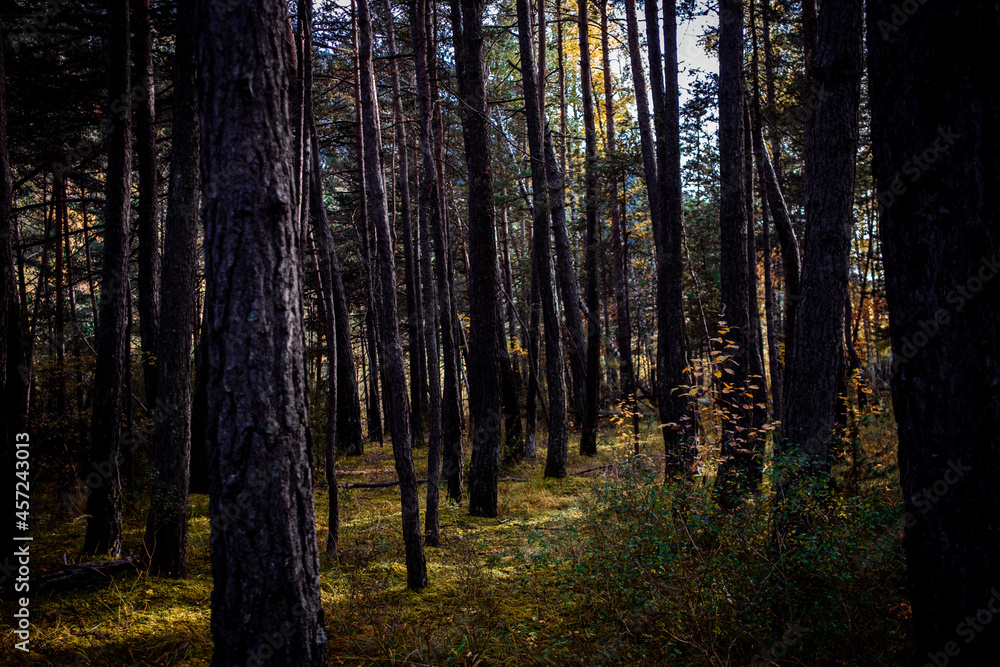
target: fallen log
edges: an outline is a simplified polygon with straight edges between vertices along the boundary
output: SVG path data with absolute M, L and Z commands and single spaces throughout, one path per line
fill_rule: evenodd
M 70 565 L 60 564 L 60 571 L 38 577 L 32 582 L 40 589 L 51 587 L 64 587 L 79 584 L 95 577 L 109 578 L 111 575 L 131 568 L 138 572 L 139 556 L 130 556 L 122 559 L 107 561 L 94 561 Z
M 338 488 L 345 489 L 374 488 L 385 488 L 399 485 L 399 480 L 390 480 L 392 481 L 374 482 L 366 482 L 344 483 L 338 484 Z M 526 482 L 531 481 L 527 478 L 506 477 L 498 480 L 504 482 Z M 418 479 L 417 482 L 418 485 L 427 483 L 427 479 Z

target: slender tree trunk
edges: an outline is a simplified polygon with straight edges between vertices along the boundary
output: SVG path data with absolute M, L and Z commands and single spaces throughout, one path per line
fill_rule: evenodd
M 590 58 L 588 0 L 578 0 L 578 22 L 580 49 L 581 93 L 584 117 L 586 153 L 585 201 L 586 233 L 586 250 L 585 259 L 587 322 L 587 353 L 585 410 L 582 421 L 580 452 L 584 455 L 595 455 L 597 444 L 598 412 L 600 401 L 600 364 L 601 330 L 599 316 L 600 307 L 598 266 L 599 242 L 596 160 L 596 138 Z
M 748 259 L 748 213 L 746 209 L 744 161 L 743 6 L 741 0 L 721 0 L 720 11 L 719 147 L 721 184 L 720 225 L 721 233 L 721 292 L 723 317 L 729 328 L 726 337 L 738 346 L 733 352 L 733 373 L 728 379 L 734 387 L 744 388 L 753 382 L 753 376 L 761 374 L 760 348 L 751 308 L 756 305 Z M 716 483 L 716 495 L 723 506 L 730 508 L 738 504 L 745 495 L 755 490 L 762 476 L 763 441 L 752 431 L 762 425 L 764 416 L 757 407 L 743 408 L 744 399 L 739 390 L 737 400 L 730 399 L 728 408 L 734 417 L 723 428 L 722 457 Z
M 461 403 L 459 332 L 453 270 L 451 262 L 447 202 L 444 175 L 444 128 L 437 79 L 437 3 L 432 3 L 431 25 L 433 29 L 428 32 L 427 58 L 430 71 L 430 100 L 433 106 L 435 163 L 437 183 L 437 214 L 432 213 L 430 218 L 435 254 L 435 274 L 444 376 L 442 391 L 442 475 L 447 482 L 449 499 L 461 502 L 463 494 L 463 471 L 464 459 L 462 439 L 463 419 Z
M 473 425 L 473 446 L 469 483 L 469 511 L 473 516 L 495 517 L 498 511 L 497 503 L 500 445 L 500 345 L 502 340 L 498 319 L 498 288 L 489 124 L 486 95 L 486 82 L 484 61 L 483 0 L 452 0 L 453 32 L 456 53 L 459 60 L 459 98 L 464 108 L 463 123 L 468 171 L 468 220 L 470 253 L 469 282 L 470 324 L 468 370 L 471 414 Z
M 900 477 L 907 518 L 904 539 L 913 616 L 914 666 L 930 662 L 959 666 L 989 664 L 1000 652 L 1000 626 L 988 624 L 969 641 L 971 619 L 996 606 L 996 574 L 1000 569 L 1000 526 L 992 509 L 1000 500 L 1000 403 L 997 399 L 1000 353 L 1000 265 L 1000 197 L 996 184 L 1000 178 L 1000 34 L 995 3 L 927 3 L 899 29 L 893 23 L 893 4 L 885 0 L 871 0 L 867 6 L 868 57 L 872 124 L 873 169 L 882 205 L 880 226 L 893 353 L 893 405 L 899 433 Z M 928 167 L 915 186 L 912 159 Z M 946 488 L 944 495 L 929 490 Z M 961 654 L 951 652 L 956 642 Z
M 360 411 L 350 343 L 346 304 L 337 305 L 337 300 L 343 298 L 339 267 L 324 202 L 322 175 L 313 99 L 312 28 L 312 6 L 305 0 L 299 0 L 299 14 L 303 36 L 303 59 L 301 65 L 304 90 L 303 101 L 303 130 L 309 145 L 309 164 L 304 165 L 309 198 L 307 215 L 310 221 L 318 257 L 319 273 L 319 295 L 324 316 L 324 335 L 327 347 L 327 403 L 325 433 L 326 478 L 328 494 L 328 532 L 326 550 L 332 557 L 337 554 L 339 539 L 339 502 L 336 471 L 336 456 L 338 445 L 351 449 L 363 447 L 360 426 Z M 348 393 L 348 401 L 353 400 L 353 405 L 343 407 L 349 412 L 347 416 L 354 429 L 347 427 L 349 442 L 339 442 L 342 418 L 340 391 Z M 340 326 L 348 329 L 346 342 L 340 342 Z M 342 362 L 348 366 L 349 378 L 345 378 L 342 386 Z M 343 360 L 345 350 L 348 361 Z
M 656 144 L 657 203 L 650 199 L 651 210 L 656 204 L 660 211 L 659 225 L 653 217 L 657 273 L 657 349 L 656 396 L 666 455 L 665 469 L 667 474 L 685 473 L 691 470 L 696 451 L 685 442 L 688 436 L 684 419 L 687 412 L 687 401 L 674 392 L 678 386 L 691 383 L 683 371 L 687 365 L 685 345 L 686 326 L 683 305 L 682 282 L 683 263 L 682 259 L 683 219 L 680 162 L 679 95 L 677 72 L 676 21 L 676 2 L 664 3 L 663 52 L 660 48 L 657 5 L 653 0 L 646 0 L 645 9 L 648 31 L 648 46 Z M 649 171 L 646 167 L 648 188 Z
M 616 311 L 616 342 L 620 357 L 620 375 L 622 402 L 625 412 L 632 414 L 635 438 L 638 443 L 638 415 L 635 409 L 635 395 L 636 391 L 632 344 L 632 329 L 629 308 L 628 291 L 626 211 L 620 205 L 617 178 L 611 177 L 610 181 L 609 205 L 612 230 L 613 276 Z M 602 65 L 604 78 L 607 154 L 609 161 L 614 162 L 616 152 L 614 111 L 608 27 L 608 1 L 604 0 L 601 4 Z
M 787 392 L 782 435 L 789 446 L 798 446 L 817 470 L 829 471 L 828 444 L 831 439 L 837 391 L 836 380 L 843 355 L 844 306 L 848 288 L 855 165 L 858 136 L 858 111 L 862 62 L 862 38 L 863 4 L 860 0 L 827 0 L 821 8 L 818 27 L 819 44 L 813 68 L 817 87 L 825 92 L 815 113 L 806 145 L 806 217 L 808 236 L 802 270 L 801 299 L 795 321 L 791 351 L 787 366 Z
M 129 387 L 127 368 L 129 348 L 126 335 L 128 324 L 128 248 L 130 209 L 132 111 L 129 103 L 121 104 L 120 100 L 129 98 L 131 89 L 129 66 L 130 61 L 128 0 L 115 0 L 109 3 L 108 78 L 108 118 L 112 125 L 108 138 L 108 165 L 106 179 L 106 202 L 104 248 L 99 319 L 96 336 L 97 357 L 91 430 L 90 464 L 86 472 L 100 480 L 88 497 L 87 512 L 89 516 L 83 551 L 89 554 L 104 554 L 119 558 L 122 550 L 120 455 L 122 434 L 122 416 Z
M 181 577 L 185 574 L 187 512 L 191 451 L 191 351 L 194 323 L 189 315 L 195 307 L 199 197 L 199 131 L 195 59 L 196 31 L 195 0 L 179 0 L 175 48 L 172 143 L 163 264 L 165 268 L 160 299 L 165 326 L 159 331 L 157 361 L 159 398 L 154 408 L 154 431 L 152 495 L 144 539 L 152 571 L 157 574 Z
M 382 356 L 388 381 L 385 387 L 391 407 L 390 424 L 396 471 L 400 482 L 403 534 L 406 551 L 407 581 L 409 589 L 420 589 L 427 585 L 427 572 L 420 526 L 417 486 L 411 451 L 410 408 L 407 395 L 402 348 L 398 328 L 395 273 L 381 160 L 382 142 L 372 57 L 372 28 L 368 0 L 358 0 L 359 65 L 360 69 L 362 122 L 365 149 L 364 164 L 367 195 L 376 240 L 374 272 L 380 298 L 378 314 Z
M 251 0 L 251 5 L 219 13 L 210 3 L 198 3 L 198 53 L 202 151 L 206 271 L 206 322 L 204 338 L 208 368 L 208 439 L 210 443 L 212 544 L 214 667 L 244 665 L 259 658 L 262 645 L 271 647 L 269 665 L 324 665 L 326 638 L 320 598 L 319 565 L 314 516 L 312 473 L 306 448 L 306 382 L 303 359 L 300 232 L 295 219 L 294 155 L 290 118 L 292 84 L 295 73 L 288 12 L 284 5 Z M 235 75 L 239 71 L 255 82 L 253 97 L 244 94 L 247 79 Z M 286 641 L 264 643 L 279 627 Z M 213 187 L 225 179 L 231 187 Z
M 423 283 L 422 289 L 424 324 L 423 340 L 426 346 L 428 381 L 430 397 L 429 406 L 428 478 L 425 524 L 425 538 L 429 546 L 440 546 L 438 514 L 439 488 L 441 473 L 442 405 L 437 328 L 439 322 L 438 299 L 431 257 L 431 218 L 439 215 L 437 170 L 434 153 L 434 122 L 430 87 L 428 26 L 430 22 L 428 0 L 410 0 L 410 31 L 414 54 L 420 122 L 419 142 L 420 146 L 421 174 L 418 198 L 418 221 Z
M 425 366 L 425 350 L 421 345 L 420 329 L 423 325 L 424 316 L 421 310 L 421 289 L 426 283 L 422 284 L 420 272 L 419 248 L 414 242 L 414 232 L 412 225 L 407 137 L 393 24 L 392 9 L 389 0 L 382 0 L 386 18 L 386 36 L 389 58 L 390 80 L 393 97 L 393 120 L 398 166 L 396 173 L 401 203 L 400 217 L 404 256 L 404 278 L 406 294 L 407 326 L 409 354 L 411 422 L 413 445 L 422 444 L 424 440 L 423 427 L 425 408 L 424 388 L 427 384 L 427 372 L 438 372 Z M 425 346 L 430 344 L 423 340 Z
M 140 345 L 143 357 L 142 363 L 147 407 L 156 405 L 158 372 L 156 366 L 160 320 L 159 312 L 160 280 L 160 264 L 155 109 L 155 94 L 153 76 L 152 33 L 150 14 L 150 0 L 130 0 L 132 15 L 134 63 L 133 77 L 137 88 L 141 89 L 141 98 L 135 106 L 135 147 L 139 197 L 137 209 L 138 261 L 138 305 L 140 324 Z
M 532 257 L 533 281 L 537 286 L 544 324 L 547 385 L 548 391 L 548 439 L 545 477 L 562 477 L 566 476 L 567 439 L 566 398 L 560 329 L 551 276 L 551 247 L 549 229 L 549 195 L 543 139 L 544 111 L 539 94 L 531 26 L 531 14 L 529 0 L 518 0 L 516 4 L 518 19 L 518 37 L 531 169 L 533 214 Z

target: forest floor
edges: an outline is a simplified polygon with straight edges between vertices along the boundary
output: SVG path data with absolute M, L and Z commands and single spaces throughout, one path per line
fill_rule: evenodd
M 662 472 L 656 485 L 620 484 L 619 480 L 641 469 L 653 478 L 662 465 L 662 441 L 650 420 L 643 425 L 638 458 L 623 424 L 613 423 L 603 432 L 597 457 L 580 457 L 577 433 L 570 443 L 569 477 L 543 480 L 544 447 L 536 459 L 505 467 L 501 476 L 523 480 L 500 482 L 500 519 L 470 518 L 466 506 L 444 501 L 440 509 L 441 546 L 426 548 L 429 586 L 419 593 L 406 590 L 398 487 L 340 490 L 340 553 L 336 562 L 322 553 L 322 593 L 332 665 L 474 665 L 747 664 L 734 656 L 772 645 L 766 637 L 694 640 L 690 637 L 717 631 L 700 625 L 706 616 L 691 596 L 704 597 L 704 586 L 679 594 L 678 570 L 666 567 L 667 557 L 649 553 L 645 518 L 623 520 L 622 535 L 630 535 L 626 544 L 611 526 L 621 498 L 635 497 L 642 513 L 646 489 L 662 488 Z M 83 585 L 32 593 L 30 656 L 13 649 L 10 601 L 2 602 L 0 665 L 132 665 L 201 667 L 211 659 L 210 602 L 212 583 L 208 546 L 209 528 L 207 496 L 193 495 L 189 511 L 188 576 L 182 579 L 159 578 L 140 571 L 95 578 Z M 33 576 L 58 569 L 60 562 L 76 562 L 86 523 L 54 497 L 33 500 L 32 517 L 38 529 L 31 547 Z M 395 480 L 390 444 L 368 444 L 365 455 L 338 460 L 339 483 Z M 887 471 L 874 486 L 895 487 L 891 424 L 880 423 L 862 435 L 867 464 Z M 125 553 L 140 553 L 145 512 L 137 510 L 125 515 Z M 322 489 L 315 496 L 320 551 L 326 541 L 328 496 Z M 649 600 L 627 601 L 656 595 L 675 598 L 680 604 L 651 611 Z M 667 613 L 697 616 L 693 627 L 672 629 Z M 426 448 L 414 450 L 418 477 L 426 477 Z M 794 649 L 795 642 L 779 626 L 776 636 Z M 671 659 L 656 646 L 662 641 L 673 646 Z M 629 598 L 617 589 L 618 569 Z M 898 578 L 898 564 L 889 564 L 889 576 Z M 734 570 L 733 576 L 755 579 L 754 574 Z M 692 574 L 716 580 L 718 572 Z M 753 516 L 741 520 L 753 532 Z M 421 486 L 421 515 L 423 519 L 425 486 Z M 616 564 L 617 554 L 630 561 Z M 606 559 L 600 549 L 613 549 Z M 876 566 L 872 576 L 885 576 Z

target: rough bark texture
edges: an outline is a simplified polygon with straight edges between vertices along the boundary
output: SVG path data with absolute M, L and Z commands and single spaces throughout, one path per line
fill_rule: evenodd
M 150 17 L 150 0 L 131 0 L 134 62 L 134 84 L 141 95 L 135 106 L 135 148 L 138 177 L 137 233 L 138 241 L 138 309 L 140 324 L 140 345 L 143 355 L 142 363 L 147 405 L 151 407 L 156 403 L 158 374 L 156 366 L 160 320 L 160 247 L 158 209 L 158 189 L 152 43 L 152 29 Z
M 411 449 L 410 413 L 402 348 L 398 327 L 395 271 L 381 158 L 382 144 L 372 56 L 372 28 L 368 0 L 358 0 L 358 24 L 362 122 L 365 144 L 364 165 L 368 204 L 376 241 L 374 270 L 379 297 L 378 320 L 382 360 L 388 381 L 384 387 L 391 407 L 390 424 L 395 465 L 400 484 L 403 532 L 406 553 L 407 583 L 410 589 L 420 589 L 427 585 L 427 573 L 420 524 L 418 494 Z
M 721 187 L 720 218 L 721 248 L 721 294 L 723 318 L 731 329 L 725 337 L 739 346 L 732 350 L 733 365 L 728 380 L 737 391 L 738 398 L 727 406 L 733 417 L 723 428 L 722 457 L 716 483 L 716 492 L 721 504 L 732 508 L 744 494 L 757 488 L 762 474 L 763 439 L 752 436 L 752 430 L 762 425 L 764 414 L 758 408 L 743 409 L 742 390 L 754 382 L 754 375 L 763 376 L 758 333 L 751 310 L 756 307 L 756 294 L 751 291 L 752 283 L 748 255 L 748 229 L 745 197 L 743 71 L 743 6 L 741 0 L 720 0 L 719 81 L 719 144 Z
M 91 428 L 90 463 L 86 472 L 101 480 L 88 497 L 87 512 L 89 516 L 83 551 L 88 554 L 105 554 L 119 558 L 122 548 L 120 458 L 123 413 L 126 393 L 129 389 L 127 372 L 128 348 L 127 332 L 129 315 L 128 257 L 131 181 L 131 134 L 129 17 L 128 0 L 113 0 L 108 7 L 109 32 L 108 49 L 108 119 L 112 125 L 108 135 L 108 165 L 106 179 L 106 200 L 104 250 L 98 325 L 95 339 L 97 355 Z
M 828 444 L 832 436 L 836 395 L 836 382 L 843 356 L 844 309 L 848 285 L 852 228 L 854 174 L 858 135 L 858 110 L 862 64 L 863 3 L 859 0 L 826 0 L 821 7 L 818 23 L 818 45 L 812 68 L 816 87 L 824 91 L 807 136 L 805 172 L 806 244 L 801 277 L 801 290 L 786 377 L 787 389 L 782 434 L 787 446 L 798 446 L 812 465 L 828 469 Z
M 288 15 L 286 5 L 260 0 L 250 0 L 236 12 L 205 1 L 198 4 L 198 57 L 204 203 L 202 211 L 205 230 L 207 385 L 212 574 L 212 629 L 215 646 L 212 666 L 245 665 L 266 656 L 270 665 L 324 665 L 326 640 L 321 599 L 313 498 L 313 480 L 306 443 L 306 382 L 303 357 L 300 232 L 297 228 L 290 107 L 294 69 L 291 44 L 286 38 Z M 279 631 L 285 642 L 268 642 Z
M 460 31 L 453 36 L 461 63 L 459 96 L 464 106 L 463 123 L 469 180 L 468 195 L 468 226 L 470 256 L 469 279 L 470 320 L 468 370 L 470 408 L 473 430 L 473 447 L 469 479 L 469 510 L 474 516 L 496 517 L 501 433 L 500 360 L 501 333 L 499 327 L 498 280 L 496 264 L 496 248 L 489 124 L 486 97 L 486 81 L 484 61 L 483 0 L 452 0 L 452 13 L 459 16 Z
M 174 65 L 174 97 L 171 157 L 163 261 L 164 270 L 160 300 L 164 325 L 159 332 L 157 362 L 159 398 L 154 408 L 153 464 L 154 474 L 151 503 L 146 527 L 145 544 L 152 572 L 162 575 L 184 576 L 191 445 L 191 351 L 194 323 L 190 315 L 195 309 L 199 199 L 199 134 L 195 58 L 195 0 L 179 0 Z
M 585 408 L 582 424 L 580 451 L 582 455 L 595 455 L 597 446 L 598 411 L 600 402 L 600 361 L 601 331 L 598 311 L 600 306 L 599 296 L 598 255 L 599 238 L 596 161 L 596 135 L 590 59 L 588 0 L 578 0 L 578 27 L 580 50 L 580 63 L 581 93 L 584 119 L 586 167 L 584 204 L 586 223 L 585 256 L 585 299 L 588 312 L 587 321 L 587 338 Z
M 551 274 L 551 247 L 549 229 L 549 196 L 543 140 L 543 123 L 544 111 L 539 98 L 529 0 L 517 0 L 518 34 L 530 160 L 533 198 L 532 271 L 536 276 L 544 326 L 548 404 L 548 439 L 545 477 L 562 477 L 566 476 L 567 438 L 566 397 L 559 325 Z
M 1000 249 L 1000 125 L 1000 29 L 995 2 L 925 3 L 899 28 L 893 22 L 894 4 L 886 0 L 869 0 L 867 24 L 874 169 L 881 202 L 881 235 L 894 362 L 893 405 L 898 427 L 900 474 L 907 519 L 904 539 L 913 618 L 914 664 L 982 665 L 992 663 L 1000 652 L 1000 629 L 995 618 L 970 640 L 969 618 L 994 608 L 1000 568 L 1000 527 L 994 509 L 1000 501 L 1000 399 L 996 390 L 1000 369 L 1000 283 L 998 259 Z M 960 648 L 957 656 L 948 648 L 951 641 Z

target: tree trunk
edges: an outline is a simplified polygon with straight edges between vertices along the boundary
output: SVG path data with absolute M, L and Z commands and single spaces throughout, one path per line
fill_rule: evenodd
M 483 0 L 452 0 L 453 33 L 457 57 L 461 63 L 459 73 L 459 98 L 464 108 L 463 123 L 468 171 L 468 222 L 470 255 L 469 284 L 470 323 L 468 368 L 470 409 L 473 425 L 473 447 L 469 481 L 469 509 L 473 516 L 496 517 L 499 469 L 501 401 L 500 390 L 500 347 L 502 339 L 498 319 L 499 306 L 492 176 L 491 171 L 490 130 L 486 96 L 486 81 L 484 61 Z
M 88 497 L 87 512 L 89 516 L 83 552 L 120 558 L 122 549 L 120 457 L 125 394 L 130 390 L 127 368 L 129 349 L 127 336 L 129 303 L 128 270 L 128 247 L 130 214 L 132 113 L 130 104 L 121 104 L 120 100 L 129 98 L 131 89 L 129 66 L 130 61 L 128 0 L 115 0 L 109 4 L 108 77 L 108 119 L 112 125 L 107 141 L 108 162 L 106 185 L 105 235 L 99 318 L 95 337 L 97 356 L 91 429 L 90 465 L 87 474 L 100 480 Z
M 601 330 L 598 311 L 600 306 L 598 266 L 599 242 L 596 160 L 596 133 L 594 116 L 589 37 L 588 0 L 578 0 L 578 25 L 580 49 L 581 91 L 584 118 L 586 155 L 585 198 L 586 235 L 585 246 L 586 305 L 588 310 L 585 401 L 580 448 L 580 453 L 584 455 L 596 455 L 597 447 L 598 412 L 600 401 L 600 362 Z
M 873 165 L 881 203 L 881 232 L 893 354 L 893 405 L 899 433 L 900 476 L 906 512 L 905 545 L 913 618 L 914 664 L 982 665 L 991 663 L 1000 652 L 1000 627 L 972 622 L 996 607 L 996 572 L 1000 571 L 1000 527 L 992 510 L 1000 501 L 1000 403 L 997 399 L 1000 355 L 1000 282 L 997 278 L 1000 219 L 1000 112 L 1000 32 L 995 3 L 927 3 L 899 29 L 893 22 L 894 5 L 886 0 L 871 0 L 867 6 Z
M 544 324 L 547 385 L 548 393 L 548 438 L 545 476 L 560 478 L 566 476 L 567 444 L 566 397 L 564 381 L 564 366 L 561 347 L 561 334 L 551 276 L 551 246 L 549 230 L 549 196 L 543 135 L 544 110 L 539 95 L 529 0 L 517 0 L 518 38 L 531 170 L 533 215 L 532 252 L 532 280 L 537 286 Z
M 138 178 L 137 234 L 138 238 L 138 305 L 140 324 L 140 342 L 146 399 L 146 405 L 152 409 L 156 403 L 158 374 L 156 364 L 160 323 L 160 264 L 155 109 L 155 94 L 153 78 L 152 33 L 150 14 L 150 0 L 130 0 L 132 14 L 134 63 L 133 76 L 136 88 L 141 91 L 141 98 L 135 106 L 135 147 Z
M 208 367 L 208 435 L 211 473 L 210 514 L 212 521 L 212 628 L 215 647 L 212 664 L 219 667 L 259 661 L 266 647 L 272 665 L 324 665 L 326 637 L 320 598 L 319 565 L 314 516 L 312 473 L 306 448 L 307 414 L 303 354 L 300 233 L 296 226 L 290 102 L 294 73 L 293 48 L 286 36 L 290 20 L 285 6 L 253 0 L 238 11 L 217 11 L 209 4 L 198 4 L 202 171 L 205 183 L 203 218 L 205 228 L 206 322 L 204 337 Z M 283 643 L 266 641 L 280 627 Z M 248 81 L 253 81 L 254 96 L 246 95 Z
M 339 502 L 336 472 L 336 456 L 338 445 L 349 450 L 363 447 L 360 426 L 360 409 L 350 344 L 346 304 L 337 305 L 338 299 L 344 298 L 336 252 L 324 201 L 322 173 L 312 91 L 313 86 L 312 43 L 312 6 L 304 0 L 300 0 L 298 9 L 303 37 L 303 59 L 300 67 L 303 75 L 303 128 L 308 146 L 309 163 L 304 165 L 309 199 L 307 211 L 318 256 L 319 274 L 319 296 L 324 316 L 324 333 L 327 349 L 327 403 L 325 433 L 326 478 L 328 493 L 328 532 L 326 550 L 331 556 L 336 556 L 339 540 Z M 354 404 L 344 407 L 353 430 L 348 425 L 346 437 L 351 438 L 347 443 L 340 442 L 340 425 L 343 420 L 340 394 L 343 390 Z M 341 386 L 343 374 L 341 363 L 347 363 L 349 376 Z M 347 330 L 346 342 L 339 341 L 341 325 Z M 343 360 L 342 345 L 346 345 L 347 362 Z
M 677 73 L 676 18 L 676 2 L 664 2 L 664 44 L 662 55 L 660 49 L 657 5 L 653 0 L 647 0 L 645 7 L 647 26 L 652 26 L 648 33 L 650 73 L 656 140 L 657 203 L 650 199 L 650 206 L 659 208 L 661 218 L 653 217 L 657 273 L 657 350 L 656 393 L 660 422 L 666 425 L 662 429 L 666 456 L 665 469 L 667 474 L 684 473 L 692 468 L 696 451 L 685 443 L 687 436 L 684 419 L 687 412 L 687 401 L 673 391 L 681 385 L 690 383 L 684 371 L 687 365 L 685 345 L 686 326 L 683 305 L 682 280 L 683 263 L 682 259 L 683 219 L 680 161 L 679 96 Z
M 400 217 L 404 256 L 404 278 L 406 294 L 407 326 L 409 354 L 411 422 L 412 439 L 415 446 L 424 442 L 423 425 L 425 404 L 424 391 L 427 384 L 427 372 L 437 372 L 436 368 L 428 368 L 425 364 L 425 350 L 420 343 L 429 346 L 420 334 L 424 321 L 421 302 L 421 292 L 426 282 L 421 280 L 419 254 L 419 246 L 415 244 L 411 213 L 409 163 L 405 117 L 403 113 L 402 97 L 390 0 L 382 0 L 386 18 L 386 35 L 389 59 L 390 80 L 393 97 L 393 123 L 395 131 L 394 141 L 398 157 L 397 180 L 400 193 Z
M 195 63 L 196 21 L 194 0 L 181 0 L 178 5 L 175 51 L 172 143 L 163 264 L 165 268 L 160 299 L 165 326 L 159 331 L 157 361 L 159 398 L 154 408 L 153 486 L 145 538 L 151 569 L 156 574 L 182 577 L 185 573 L 186 529 L 191 450 L 191 349 L 194 324 L 190 314 L 195 307 L 199 192 L 199 130 Z
M 787 389 L 782 435 L 788 446 L 798 446 L 817 470 L 829 471 L 828 444 L 831 439 L 837 391 L 836 380 L 843 355 L 844 306 L 848 288 L 855 165 L 858 134 L 858 110 L 862 61 L 862 35 L 863 5 L 860 0 L 826 0 L 820 11 L 818 30 L 819 46 L 812 69 L 817 87 L 824 92 L 811 124 L 811 134 L 807 135 L 805 171 L 807 240 L 801 278 L 801 290 L 786 377 Z
M 721 0 L 720 9 L 719 145 L 721 188 L 720 219 L 721 243 L 721 294 L 723 317 L 729 328 L 726 338 L 739 346 L 733 350 L 731 371 L 727 381 L 737 389 L 726 401 L 733 418 L 724 424 L 721 459 L 716 484 L 716 496 L 724 507 L 731 508 L 756 489 L 762 477 L 763 440 L 752 432 L 762 425 L 765 415 L 756 407 L 744 408 L 743 389 L 753 382 L 753 375 L 762 375 L 759 341 L 751 309 L 756 307 L 756 295 L 751 292 L 752 285 L 748 254 L 748 214 L 745 201 L 743 71 L 743 6 L 741 0 Z
M 431 218 L 439 215 L 437 187 L 438 183 L 434 152 L 434 122 L 430 87 L 428 27 L 430 23 L 428 0 L 410 0 L 410 31 L 414 56 L 420 120 L 420 142 L 421 174 L 418 198 L 418 218 L 423 284 L 422 288 L 424 324 L 423 340 L 426 346 L 428 383 L 430 396 L 429 407 L 428 478 L 425 526 L 425 538 L 429 546 L 440 545 L 438 510 L 441 469 L 442 407 L 439 351 L 437 337 L 437 328 L 439 321 L 438 300 L 431 258 Z
M 388 381 L 384 387 L 391 407 L 390 422 L 394 458 L 401 491 L 403 534 L 406 552 L 407 584 L 410 589 L 420 589 L 427 585 L 427 573 L 420 527 L 418 495 L 411 450 L 410 414 L 401 341 L 398 328 L 395 272 L 381 159 L 382 143 L 372 57 L 372 28 L 368 0 L 358 0 L 359 65 L 360 69 L 362 124 L 364 136 L 364 163 L 367 198 L 376 239 L 374 277 L 379 290 L 378 324 L 381 341 L 382 358 Z

